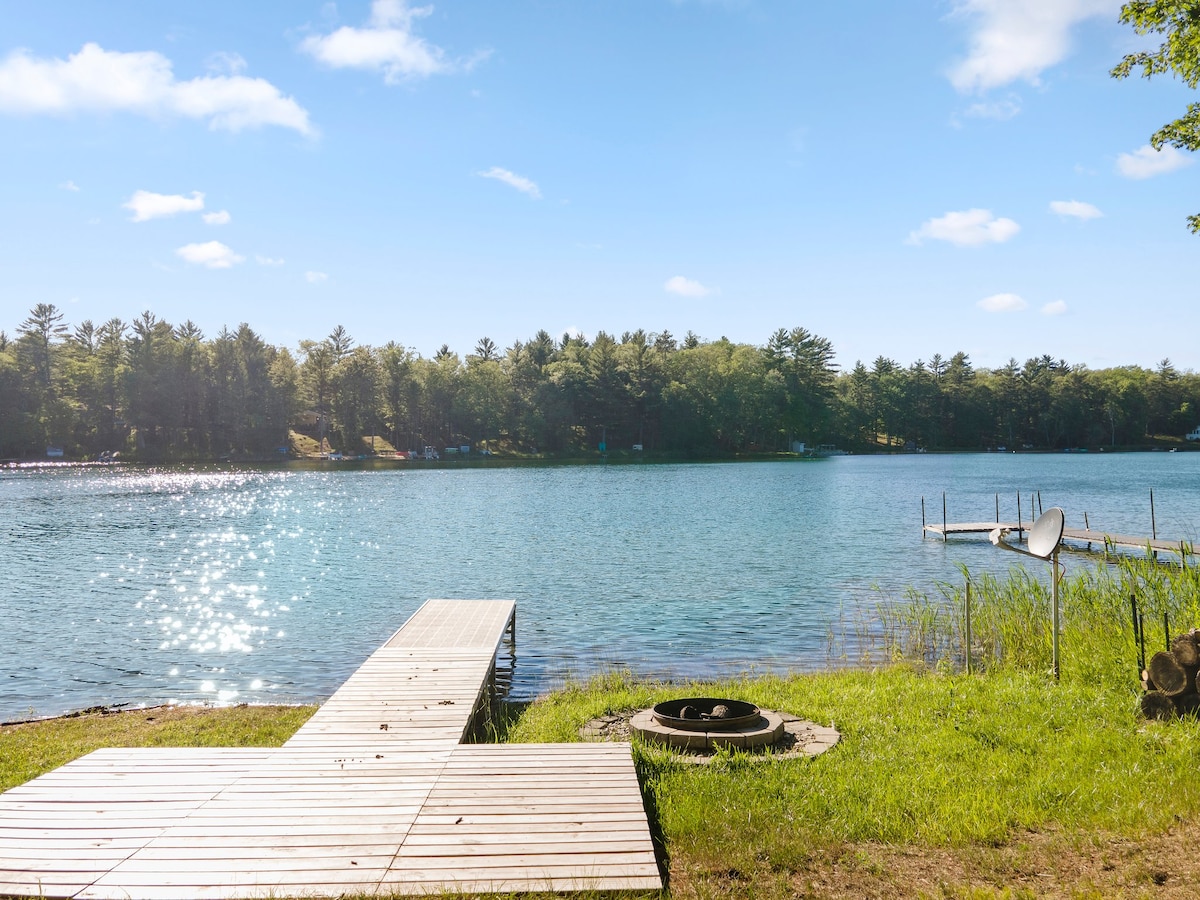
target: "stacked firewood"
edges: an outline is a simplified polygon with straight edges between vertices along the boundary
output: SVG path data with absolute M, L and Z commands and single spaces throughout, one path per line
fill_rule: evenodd
M 1197 714 L 1200 710 L 1200 696 L 1197 692 L 1197 673 L 1200 668 L 1200 629 L 1195 629 L 1175 637 L 1170 644 L 1170 650 L 1154 653 L 1141 674 L 1145 691 L 1141 703 L 1142 712 L 1147 718 L 1168 719 L 1184 714 Z

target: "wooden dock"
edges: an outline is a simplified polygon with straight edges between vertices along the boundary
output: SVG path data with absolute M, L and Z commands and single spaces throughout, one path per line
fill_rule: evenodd
M 968 522 L 964 523 L 927 524 L 923 525 L 923 533 L 929 533 L 945 539 L 952 535 L 990 534 L 990 532 L 998 528 L 1006 532 L 1022 532 L 1028 529 L 1028 525 L 1022 525 L 1015 522 Z
M 1172 553 L 1182 557 L 1193 552 L 1191 543 L 1183 540 L 1167 540 L 1141 536 L 1117 534 L 1093 529 L 1064 528 L 1062 541 L 1077 545 L 1086 545 L 1082 549 L 1103 551 L 1106 547 Z M 1023 534 L 1029 530 L 1029 523 L 1021 524 L 1013 522 L 971 522 L 963 523 L 927 524 L 923 525 L 923 534 L 931 534 L 945 540 L 951 536 L 981 534 L 988 535 L 998 528 L 1005 534 L 1018 533 L 1018 541 L 1023 540 Z
M 336 897 L 345 894 L 417 894 L 482 891 L 660 890 L 662 885 L 629 744 L 488 745 L 460 743 L 494 685 L 496 653 L 506 635 L 515 639 L 514 602 L 430 600 L 362 666 L 282 748 L 109 749 L 97 751 L 0 795 L 0 895 L 76 898 L 180 898 Z

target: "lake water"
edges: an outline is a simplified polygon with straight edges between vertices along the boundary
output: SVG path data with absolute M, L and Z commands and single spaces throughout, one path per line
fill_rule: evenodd
M 691 676 L 746 669 L 802 669 L 827 664 L 830 625 L 854 605 L 960 578 L 957 566 L 1005 572 L 1017 558 L 993 549 L 984 537 L 951 541 L 921 540 L 921 497 L 925 496 L 929 521 L 941 521 L 941 492 L 948 494 L 951 522 L 994 519 L 997 492 L 1003 519 L 1015 518 L 1019 490 L 1028 521 L 1030 492 L 1040 492 L 1043 507 L 1063 506 L 1069 526 L 1082 527 L 1085 510 L 1094 528 L 1150 535 L 1150 489 L 1154 490 L 1159 536 L 1197 541 L 1200 531 L 1200 453 L 846 456 L 806 462 L 535 467 L 346 469 L 307 467 L 256 469 L 29 468 L 0 470 L 0 721 L 117 703 L 311 701 L 325 698 L 428 597 L 513 598 L 519 603 L 514 695 L 528 697 L 571 677 L 618 666 L 651 676 Z

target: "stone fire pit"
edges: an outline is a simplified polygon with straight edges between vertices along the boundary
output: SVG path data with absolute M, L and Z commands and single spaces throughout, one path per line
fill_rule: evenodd
M 661 703 L 650 709 L 635 713 L 630 721 L 630 730 L 646 740 L 676 749 L 696 751 L 714 750 L 726 746 L 747 749 L 763 747 L 777 743 L 784 734 L 784 721 L 778 713 L 760 710 L 754 705 L 740 701 L 714 698 L 684 698 Z

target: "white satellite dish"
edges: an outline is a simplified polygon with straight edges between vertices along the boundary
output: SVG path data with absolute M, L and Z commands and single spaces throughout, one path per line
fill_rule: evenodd
M 1064 532 L 1065 518 L 1062 508 L 1053 507 L 1044 512 L 1034 523 L 1029 530 L 1026 550 L 1016 547 L 1004 540 L 1004 530 L 1000 528 L 993 529 L 990 534 L 991 542 L 1001 548 L 1052 562 L 1052 670 L 1055 680 L 1059 679 L 1059 586 L 1058 553 Z
M 1030 529 L 1027 543 L 1028 553 L 1037 557 L 1048 560 L 1057 550 L 1062 540 L 1065 524 L 1065 518 L 1062 508 L 1052 507 L 1040 516 Z

